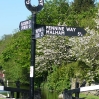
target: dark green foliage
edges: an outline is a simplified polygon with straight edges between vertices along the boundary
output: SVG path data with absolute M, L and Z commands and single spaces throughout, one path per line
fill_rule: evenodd
M 6 46 L 5 47 L 3 51 L 1 56 L 0 57 L 2 61 L 1 60 L 1 64 L 6 71 L 5 74 L 6 72 L 6 80 L 12 80 L 16 81 L 19 77 L 19 79 L 22 83 L 25 82 L 23 83 L 28 83 L 29 77 L 29 72 L 30 56 L 30 35 L 31 31 L 29 34 L 29 31 L 25 31 L 21 32 L 18 32 L 13 35 L 10 39 L 5 39 Z M 7 41 L 10 40 L 10 42 Z
M 95 7 L 95 0 L 74 0 L 73 5 L 73 10 L 78 13 L 82 12 L 83 11 L 88 11 L 90 8 Z
M 56 91 L 60 92 L 61 91 L 65 89 L 63 88 L 65 88 L 69 89 L 70 87 L 70 78 L 69 78 L 67 70 L 65 66 L 63 67 L 59 67 L 58 69 L 57 67 L 58 66 L 54 66 L 54 68 L 56 67 L 56 68 L 57 69 L 54 69 L 53 69 L 53 73 L 49 74 L 48 78 L 47 79 L 47 85 L 48 89 L 52 91 Z
M 46 1 L 45 6 L 44 4 L 44 8 L 37 16 L 37 23 L 48 25 L 56 25 L 60 22 L 62 22 L 62 24 L 65 20 L 65 19 L 69 12 L 69 5 L 67 1 L 65 0 L 55 0 L 51 1 Z
M 47 79 L 47 85 L 48 89 L 53 91 L 54 90 L 58 91 L 59 92 L 65 89 L 66 87 L 66 89 L 70 89 L 71 87 L 71 78 L 77 78 L 81 80 L 86 79 L 85 75 L 88 71 L 88 67 L 89 68 L 84 62 L 79 61 L 77 62 L 68 63 L 67 65 L 62 65 L 61 67 L 57 68 L 57 66 L 53 66 L 53 71 L 51 74 L 50 71 Z

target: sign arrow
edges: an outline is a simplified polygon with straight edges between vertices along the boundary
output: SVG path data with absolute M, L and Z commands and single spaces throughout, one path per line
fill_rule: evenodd
M 79 27 L 67 27 L 69 26 L 65 27 L 65 35 L 68 36 L 82 36 L 86 34 L 86 32 L 83 28 Z
M 46 34 L 51 35 L 55 35 L 68 36 L 82 36 L 86 34 L 86 32 L 83 28 L 79 27 L 75 27 L 61 26 L 46 26 L 46 30 L 45 28 L 46 32 L 45 30 Z

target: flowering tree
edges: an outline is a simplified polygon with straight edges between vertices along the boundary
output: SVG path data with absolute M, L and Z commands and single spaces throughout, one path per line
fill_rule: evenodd
M 68 38 L 61 36 L 63 37 L 51 36 L 46 36 L 45 38 L 41 39 L 38 40 L 37 52 L 36 59 L 36 67 L 37 67 L 36 69 L 41 71 L 41 72 L 45 70 L 48 71 L 48 69 L 51 69 L 52 65 L 60 66 L 62 63 L 67 63 L 68 61 L 68 57 L 69 59 L 68 54 L 70 53 L 68 53 L 70 48 L 66 43 L 68 42 Z
M 95 19 L 94 19 L 97 25 L 96 24 L 96 29 L 97 30 L 93 29 L 90 30 L 88 26 L 86 29 L 87 33 L 86 36 L 80 37 L 79 38 L 75 37 L 70 38 L 68 44 L 69 45 L 71 46 L 70 52 L 72 56 L 75 56 L 77 61 L 81 61 L 84 62 L 88 67 L 89 65 L 88 74 L 89 75 L 85 75 L 88 77 L 92 79 L 89 80 L 91 80 L 99 75 L 99 35 L 98 31 L 99 25 L 99 18 L 98 20 L 99 10 Z M 83 70 L 85 67 L 86 66 L 83 66 Z
M 47 71 L 51 69 L 53 65 L 56 66 L 61 66 L 63 64 L 67 64 L 73 61 L 81 61 L 85 63 L 88 68 L 88 75 L 86 77 L 92 78 L 98 75 L 99 61 L 99 49 L 98 51 L 99 46 L 98 41 L 99 43 L 99 34 L 97 30 L 93 29 L 90 30 L 88 26 L 86 29 L 87 33 L 86 36 L 80 37 L 69 37 L 51 36 L 47 36 L 42 39 L 39 39 L 37 44 L 37 48 L 36 65 L 36 70 L 39 72 Z M 98 20 L 98 12 L 96 18 L 97 19 L 93 19 L 97 22 L 96 20 Z M 98 23 L 96 27 L 97 29 L 98 27 Z M 83 66 L 83 70 L 85 67 L 86 66 Z

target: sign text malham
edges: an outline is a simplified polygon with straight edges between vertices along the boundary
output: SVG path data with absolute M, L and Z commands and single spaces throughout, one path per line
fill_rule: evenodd
M 65 27 L 61 26 L 46 26 L 46 34 L 57 35 L 65 35 Z

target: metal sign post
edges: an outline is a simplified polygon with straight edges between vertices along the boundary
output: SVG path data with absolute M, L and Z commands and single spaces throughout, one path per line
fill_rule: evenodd
M 20 30 L 23 30 L 32 29 L 31 44 L 31 58 L 30 73 L 30 99 L 34 99 L 34 79 L 35 63 L 35 57 L 36 43 L 36 39 L 39 38 L 40 38 L 47 34 L 48 35 L 54 35 L 67 36 L 71 36 L 69 37 L 73 36 L 77 36 L 80 37 L 86 34 L 86 32 L 83 28 L 77 27 L 61 26 L 49 26 L 36 24 L 36 16 L 37 12 L 38 12 L 43 8 L 44 4 L 44 0 L 38 0 L 38 6 L 35 6 L 35 7 L 31 5 L 31 0 L 25 0 L 25 4 L 28 10 L 31 11 L 32 15 L 32 20 L 27 20 L 20 22 L 19 27 Z
M 37 7 L 33 7 L 31 4 L 31 0 L 25 0 L 25 4 L 28 10 L 30 10 L 32 13 L 32 18 L 31 25 L 32 31 L 31 44 L 31 59 L 30 72 L 30 99 L 34 99 L 34 78 L 35 64 L 35 56 L 36 42 L 35 35 L 36 21 L 36 13 L 42 9 L 44 5 L 44 0 L 38 0 L 39 3 Z

